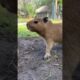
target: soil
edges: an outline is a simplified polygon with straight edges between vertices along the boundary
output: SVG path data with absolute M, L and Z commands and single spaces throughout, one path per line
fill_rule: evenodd
M 62 80 L 62 45 L 60 44 L 55 45 L 55 48 L 54 46 L 51 52 L 51 56 L 52 55 L 50 60 L 44 60 L 43 57 L 45 53 L 45 45 L 43 40 L 41 39 L 43 38 L 28 38 L 24 39 L 20 38 L 18 40 L 18 80 Z

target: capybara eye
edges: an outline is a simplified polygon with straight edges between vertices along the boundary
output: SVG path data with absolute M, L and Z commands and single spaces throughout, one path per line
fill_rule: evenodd
M 39 21 L 34 21 L 35 24 L 39 23 L 37 22 Z

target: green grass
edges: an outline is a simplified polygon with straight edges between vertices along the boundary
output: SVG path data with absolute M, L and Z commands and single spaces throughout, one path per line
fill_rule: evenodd
M 19 17 L 18 22 L 26 22 L 27 20 L 27 18 L 20 18 Z
M 61 23 L 62 23 L 62 20 L 60 20 L 54 19 L 56 20 L 51 19 L 51 20 L 54 24 Z

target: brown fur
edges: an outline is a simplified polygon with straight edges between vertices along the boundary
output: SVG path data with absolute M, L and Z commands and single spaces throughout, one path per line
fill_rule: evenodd
M 45 58 L 47 58 L 51 56 L 50 52 L 52 48 L 53 47 L 55 42 L 62 42 L 62 24 L 53 24 L 50 20 L 49 21 L 46 17 L 42 19 L 38 18 L 32 20 L 27 23 L 27 25 L 28 29 L 34 32 L 36 32 L 43 37 L 46 41 L 47 42 L 46 47 L 46 53 L 44 57 Z

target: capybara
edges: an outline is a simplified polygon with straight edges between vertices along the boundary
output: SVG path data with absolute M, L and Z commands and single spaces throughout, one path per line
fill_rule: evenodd
M 42 18 L 35 18 L 27 23 L 27 26 L 30 31 L 36 32 L 45 39 L 46 43 L 47 43 L 46 46 L 46 52 L 44 56 L 44 59 L 49 58 L 51 57 L 51 53 L 50 52 L 52 48 L 56 42 L 60 42 L 58 43 L 62 42 L 62 24 L 61 23 L 55 24 L 52 23 L 48 18 L 49 17 L 46 17 Z

